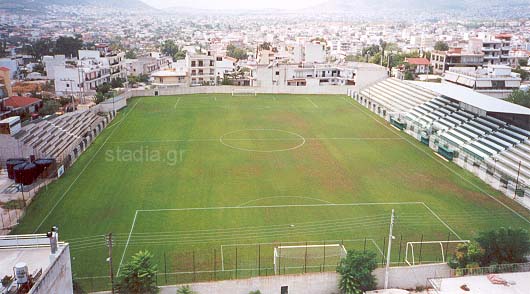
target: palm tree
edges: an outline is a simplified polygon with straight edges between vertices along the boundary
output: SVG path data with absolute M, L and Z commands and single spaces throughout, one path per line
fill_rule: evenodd
M 177 294 L 194 294 L 197 293 L 192 290 L 191 289 L 189 285 L 186 285 L 181 287 L 177 290 Z

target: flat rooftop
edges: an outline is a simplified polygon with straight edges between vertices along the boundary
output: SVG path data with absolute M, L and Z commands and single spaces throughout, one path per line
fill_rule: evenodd
M 530 272 L 522 272 L 518 273 L 510 273 L 494 274 L 498 277 L 507 281 L 509 285 L 500 285 L 491 283 L 486 276 L 469 276 L 463 277 L 442 279 L 438 293 L 439 294 L 462 294 L 464 293 L 475 294 L 527 294 L 530 290 Z M 465 291 L 460 287 L 466 284 L 470 291 Z
M 13 268 L 17 263 L 22 262 L 26 263 L 28 267 L 29 273 L 33 274 L 35 272 L 41 269 L 41 267 L 44 272 L 50 264 L 50 247 L 40 247 L 36 248 L 22 248 L 4 249 L 0 249 L 0 276 L 3 277 L 6 275 L 14 276 Z

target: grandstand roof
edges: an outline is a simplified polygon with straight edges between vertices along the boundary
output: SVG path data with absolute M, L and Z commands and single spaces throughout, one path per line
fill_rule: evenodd
M 526 115 L 530 115 L 530 109 L 525 107 L 483 94 L 476 92 L 471 89 L 449 83 L 412 82 L 409 82 L 426 89 L 427 89 L 449 98 L 456 100 L 481 109 L 490 112 L 506 113 Z

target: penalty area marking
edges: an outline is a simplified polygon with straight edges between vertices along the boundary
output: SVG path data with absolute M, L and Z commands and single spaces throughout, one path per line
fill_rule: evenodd
M 300 199 L 313 200 L 318 202 L 322 202 L 328 204 L 334 204 L 334 203 L 324 200 L 317 198 L 308 197 L 300 196 L 273 196 L 269 197 L 265 197 L 251 200 L 239 205 L 239 207 L 242 207 L 254 202 L 257 202 L 263 200 L 269 199 L 286 198 Z
M 462 239 L 459 235 L 428 206 L 423 202 L 368 202 L 366 203 L 349 203 L 327 204 L 302 204 L 280 205 L 249 206 L 235 206 L 213 207 L 202 207 L 180 208 L 145 209 L 137 210 L 135 212 L 131 227 L 119 265 L 117 275 L 119 275 L 131 238 L 139 212 L 156 212 L 179 211 L 200 211 L 223 210 L 255 209 L 272 208 L 285 208 L 308 207 L 347 207 L 380 205 L 420 205 L 426 208 L 433 216 L 436 219 L 445 227 L 458 238 Z

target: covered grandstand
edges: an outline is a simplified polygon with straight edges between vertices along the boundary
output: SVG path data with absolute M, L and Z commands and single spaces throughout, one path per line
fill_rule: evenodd
M 33 155 L 37 158 L 51 158 L 56 159 L 58 163 L 68 166 L 72 164 L 77 158 L 90 144 L 101 131 L 110 123 L 114 116 L 114 112 L 104 113 L 99 113 L 88 110 L 83 110 L 65 114 L 60 116 L 50 116 L 32 121 L 26 125 L 17 133 L 13 135 L 0 135 L 1 149 L 2 153 L 0 157 L 0 162 L 4 162 L 9 158 L 15 158 L 19 157 L 26 158 Z
M 475 92 L 470 89 L 452 84 L 404 81 L 389 78 L 372 85 L 358 92 L 351 92 L 350 96 L 375 113 L 383 117 L 396 127 L 406 132 L 429 146 L 442 156 L 473 172 L 496 188 L 510 195 L 528 196 L 518 199 L 530 206 L 530 190 L 526 186 L 530 181 L 530 109 L 482 94 Z

